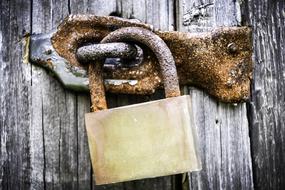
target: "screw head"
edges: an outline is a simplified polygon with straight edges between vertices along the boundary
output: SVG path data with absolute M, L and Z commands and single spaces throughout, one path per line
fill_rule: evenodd
M 234 43 L 229 43 L 227 47 L 228 51 L 233 54 L 233 53 L 237 53 L 238 49 L 237 45 Z

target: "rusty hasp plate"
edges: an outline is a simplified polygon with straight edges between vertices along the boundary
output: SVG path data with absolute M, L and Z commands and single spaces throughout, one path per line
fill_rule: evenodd
M 141 27 L 152 31 L 164 40 L 170 49 L 175 61 L 179 78 L 180 85 L 192 85 L 204 89 L 206 92 L 224 102 L 238 102 L 247 100 L 250 92 L 250 83 L 252 76 L 252 67 L 253 69 L 252 56 L 251 29 L 247 27 L 231 27 L 215 28 L 211 32 L 203 33 L 192 33 L 172 31 L 164 31 L 154 30 L 152 26 L 132 20 L 109 16 L 79 15 L 70 15 L 59 26 L 57 30 L 47 34 L 32 35 L 30 42 L 30 61 L 46 67 L 55 73 L 56 75 L 67 88 L 75 90 L 88 90 L 88 78 L 86 68 L 84 64 L 78 62 L 76 55 L 77 49 L 87 44 L 98 43 L 111 32 L 117 29 L 130 26 Z M 116 62 L 113 67 L 104 65 L 104 81 L 106 90 L 115 93 L 138 94 L 152 94 L 157 88 L 162 87 L 162 79 L 157 60 L 150 50 L 141 44 L 137 44 L 143 51 L 143 59 L 139 65 L 134 67 L 116 67 Z

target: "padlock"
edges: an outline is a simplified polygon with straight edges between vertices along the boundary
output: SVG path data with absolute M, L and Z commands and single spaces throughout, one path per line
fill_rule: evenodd
M 175 64 L 170 51 L 165 42 L 152 32 L 146 29 L 135 27 L 127 27 L 116 30 L 105 37 L 101 42 L 105 43 L 117 41 L 122 42 L 130 42 L 148 47 L 158 59 L 162 76 L 165 92 L 166 99 L 109 109 L 104 110 L 106 101 L 104 95 L 104 88 L 102 82 L 102 68 L 97 65 L 89 66 L 89 73 L 92 104 L 94 112 L 85 115 L 87 133 L 92 165 L 95 176 L 96 185 L 113 183 L 168 175 L 201 170 L 201 162 L 197 152 L 196 134 L 193 121 L 193 115 L 191 107 L 191 100 L 189 95 L 180 96 L 180 92 Z

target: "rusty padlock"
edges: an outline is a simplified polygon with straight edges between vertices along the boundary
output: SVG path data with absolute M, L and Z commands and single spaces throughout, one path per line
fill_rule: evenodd
M 201 169 L 201 164 L 200 159 L 197 153 L 196 137 L 196 133 L 193 127 L 193 115 L 191 109 L 191 100 L 188 95 L 180 96 L 180 92 L 175 64 L 173 58 L 169 49 L 163 40 L 151 31 L 138 27 L 127 27 L 116 30 L 105 37 L 101 42 L 105 43 L 114 42 L 132 42 L 138 45 L 145 45 L 154 53 L 157 58 L 160 65 L 166 98 L 165 99 L 132 105 L 110 109 L 107 109 L 102 76 L 102 63 L 90 64 L 89 69 L 89 75 L 93 113 L 87 113 L 85 117 L 87 133 L 92 165 L 94 171 L 96 184 L 106 184 L 145 178 L 169 175 L 191 171 L 197 171 Z

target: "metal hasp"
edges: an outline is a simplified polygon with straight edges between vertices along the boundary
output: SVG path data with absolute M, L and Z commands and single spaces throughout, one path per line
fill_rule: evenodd
M 211 32 L 203 33 L 192 33 L 172 31 L 162 31 L 156 30 L 150 25 L 131 20 L 108 16 L 80 15 L 69 15 L 59 26 L 56 31 L 46 34 L 31 35 L 30 44 L 30 61 L 39 65 L 45 67 L 54 72 L 66 88 L 82 91 L 83 90 L 89 90 L 89 83 L 87 73 L 87 67 L 79 63 L 76 54 L 78 48 L 90 44 L 98 43 L 111 32 L 124 27 L 141 27 L 153 32 L 161 38 L 168 46 L 174 58 L 177 69 L 180 85 L 192 85 L 203 89 L 211 95 L 224 102 L 238 102 L 245 101 L 249 98 L 250 92 L 250 83 L 252 76 L 253 63 L 252 62 L 252 50 L 251 29 L 248 27 L 229 27 L 215 28 Z M 139 94 L 151 94 L 158 88 L 162 87 L 162 78 L 157 59 L 147 47 L 137 44 L 143 51 L 143 60 L 141 60 L 139 65 L 132 67 L 110 67 L 104 64 L 104 83 L 106 91 L 114 93 Z

